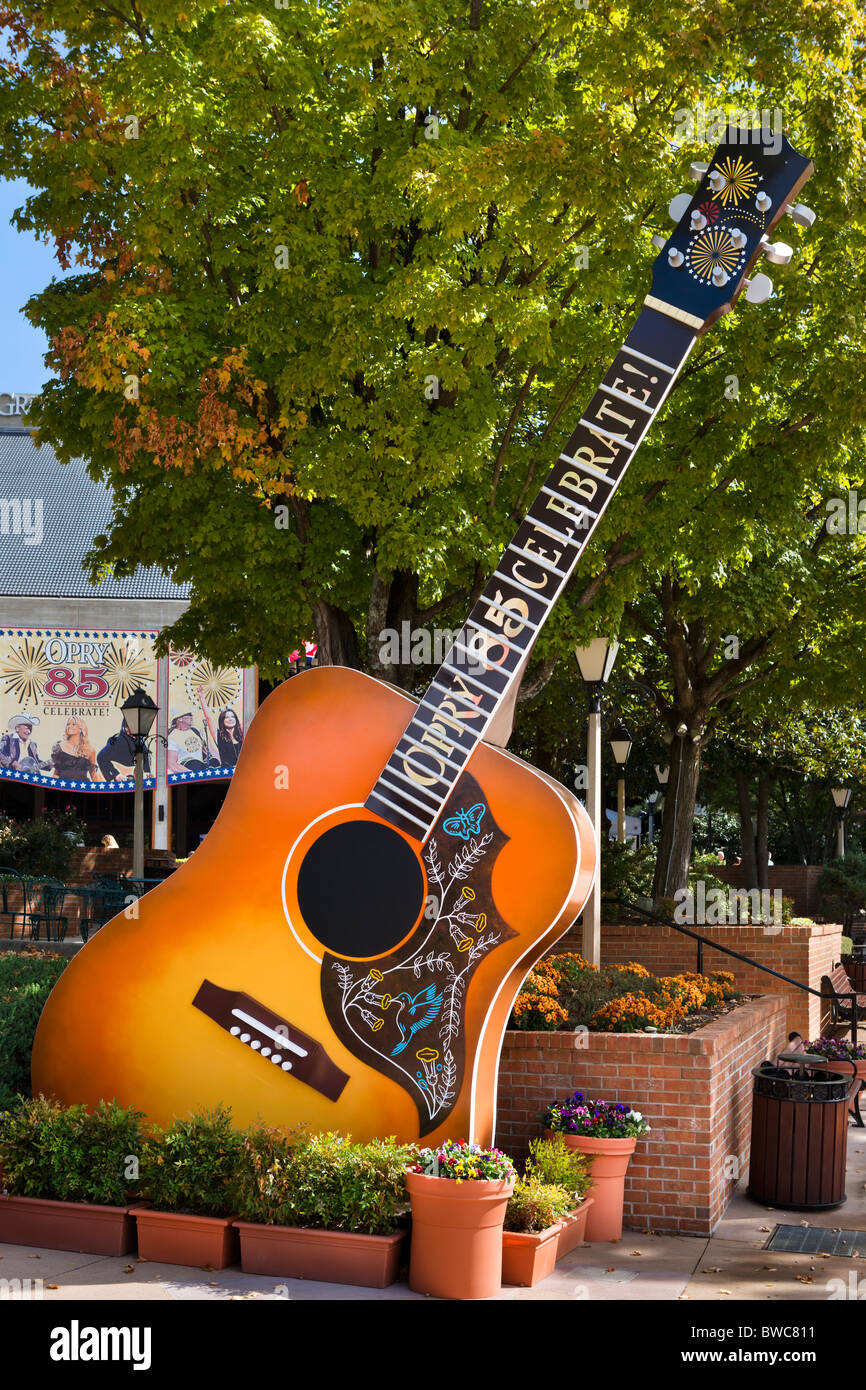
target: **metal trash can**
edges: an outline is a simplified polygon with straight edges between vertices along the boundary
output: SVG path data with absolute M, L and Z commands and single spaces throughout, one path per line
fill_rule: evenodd
M 859 1084 L 856 1075 L 850 1077 L 827 1071 L 826 1060 L 812 1053 L 781 1053 L 776 1064 L 766 1061 L 754 1068 L 751 1151 L 748 1194 L 754 1200 L 775 1207 L 803 1210 L 832 1208 L 846 1201 L 845 1180 L 849 1102 Z

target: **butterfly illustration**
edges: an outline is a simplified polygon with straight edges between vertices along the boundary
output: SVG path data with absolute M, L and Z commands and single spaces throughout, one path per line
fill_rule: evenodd
M 447 834 L 457 836 L 468 841 L 470 836 L 479 834 L 481 820 L 487 807 L 482 803 L 477 803 L 470 808 L 458 810 L 455 816 L 447 818 L 443 823 L 443 828 Z

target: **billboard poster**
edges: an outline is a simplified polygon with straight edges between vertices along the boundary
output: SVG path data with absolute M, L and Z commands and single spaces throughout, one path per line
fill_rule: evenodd
M 156 632 L 1 628 L 0 633 L 0 777 L 58 790 L 104 792 L 131 791 L 134 768 L 134 744 L 118 706 L 139 687 L 156 700 L 160 664 L 155 651 Z M 254 678 L 254 669 L 220 668 L 188 651 L 172 651 L 168 660 L 168 708 L 160 707 L 155 734 L 165 740 L 167 782 L 171 784 L 232 777 L 243 740 L 246 684 Z M 144 787 L 154 787 L 154 740 L 144 764 Z
M 169 659 L 169 710 L 165 724 L 167 780 L 169 785 L 190 781 L 231 777 L 245 736 L 243 727 L 245 683 L 253 674 L 252 669 L 219 667 L 187 650 L 172 650 Z
M 59 629 L 0 629 L 0 776 L 50 788 L 80 791 L 130 790 L 133 773 L 133 745 L 118 707 L 138 686 L 154 698 L 157 672 L 156 632 L 78 631 Z M 154 785 L 149 757 L 145 763 L 145 786 Z

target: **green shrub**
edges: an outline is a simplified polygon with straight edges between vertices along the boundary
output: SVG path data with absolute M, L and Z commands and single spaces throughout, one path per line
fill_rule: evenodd
M 0 953 L 0 1111 L 15 1106 L 18 1097 L 30 1095 L 30 1066 L 33 1041 L 41 1012 L 48 995 L 68 963 L 65 959 L 50 953 L 20 953 Z
M 239 1213 L 246 1219 L 260 1223 L 383 1234 L 394 1232 L 399 1212 L 407 1205 L 405 1171 L 417 1158 L 415 1147 L 387 1139 L 357 1145 L 337 1134 L 314 1135 L 292 1142 L 288 1136 L 262 1127 L 245 1135 L 246 1158 Z
M 517 1181 L 507 1205 L 504 1223 L 505 1231 L 525 1233 L 537 1233 L 547 1229 L 573 1208 L 575 1204 L 572 1193 L 560 1185 L 542 1183 L 535 1176 Z
M 221 1106 L 212 1111 L 194 1114 L 189 1119 L 179 1119 L 163 1130 L 156 1130 L 147 1137 L 143 1148 L 140 1183 L 142 1193 L 157 1210 L 193 1213 L 197 1215 L 223 1217 L 235 1214 L 238 1204 L 244 1153 L 243 1134 L 232 1127 L 230 1110 Z
M 526 1177 L 536 1179 L 540 1184 L 561 1187 L 572 1196 L 572 1207 L 583 1200 L 591 1189 L 592 1183 L 590 1157 L 568 1146 L 562 1133 L 556 1133 L 550 1138 L 537 1138 L 529 1142 L 530 1156 L 526 1165 Z
M 840 920 L 846 935 L 850 936 L 854 919 L 866 906 L 866 853 L 850 851 L 843 858 L 834 860 L 825 867 L 818 882 L 822 912 L 825 917 Z
M 26 876 L 52 877 L 64 880 L 68 874 L 73 854 L 77 846 L 84 843 L 85 825 L 72 813 L 65 812 L 55 816 L 47 815 L 42 819 L 25 822 L 0 814 L 0 865 Z
M 143 1142 L 142 1115 L 132 1109 L 124 1109 L 113 1102 L 100 1101 L 91 1113 L 82 1105 L 64 1107 L 41 1096 L 25 1101 L 18 1109 L 0 1113 L 0 1166 L 4 1171 L 7 1188 L 14 1195 L 122 1206 L 128 1205 L 135 1195 L 136 1165 L 130 1162 L 141 1155 Z

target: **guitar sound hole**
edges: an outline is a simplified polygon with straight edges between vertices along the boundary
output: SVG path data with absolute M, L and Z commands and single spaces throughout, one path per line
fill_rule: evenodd
M 365 957 L 386 953 L 407 935 L 419 915 L 424 899 L 424 877 L 420 862 L 407 841 L 393 829 L 377 822 L 357 821 L 336 825 L 325 832 L 308 850 L 301 865 L 298 881 L 299 906 L 308 928 L 326 949 L 337 955 Z

